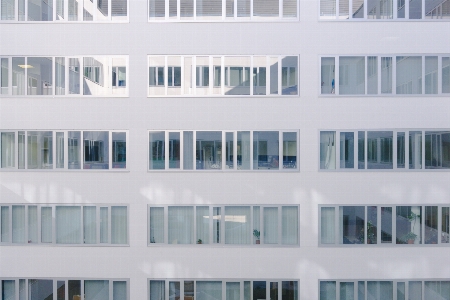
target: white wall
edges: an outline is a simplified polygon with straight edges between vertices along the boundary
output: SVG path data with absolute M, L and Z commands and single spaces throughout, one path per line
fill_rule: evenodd
M 318 55 L 353 55 L 411 53 L 450 53 L 450 40 L 444 37 L 450 29 L 450 22 L 318 22 L 318 1 L 300 1 L 300 22 L 252 23 L 147 23 L 145 0 L 132 0 L 130 4 L 130 24 L 0 24 L 1 38 L 0 55 L 129 55 L 129 98 L 0 98 L 0 129 L 127 129 L 130 135 L 130 147 L 127 156 L 130 172 L 125 173 L 77 172 L 0 172 L 0 203 L 130 203 L 130 247 L 25 247 L 6 246 L 0 248 L 0 277 L 67 277 L 130 278 L 131 299 L 144 299 L 147 294 L 147 278 L 271 278 L 300 279 L 300 299 L 318 299 L 318 279 L 450 278 L 450 269 L 443 266 L 450 258 L 449 247 L 382 247 L 318 248 L 318 204 L 437 204 L 450 202 L 450 172 L 319 172 L 319 129 L 442 128 L 450 128 L 450 109 L 448 97 L 320 97 L 320 63 Z M 209 246 L 147 247 L 147 204 L 300 204 L 300 248 L 277 248 L 215 247 Z M 147 98 L 147 55 L 183 54 L 202 55 L 276 55 L 300 54 L 300 97 L 226 98 Z M 243 130 L 300 129 L 300 173 L 247 172 L 193 172 L 183 173 L 147 172 L 147 129 Z

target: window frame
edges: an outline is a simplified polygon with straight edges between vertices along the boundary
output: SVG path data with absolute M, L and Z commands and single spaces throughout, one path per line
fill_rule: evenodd
M 129 204 L 36 204 L 14 203 L 8 204 L 0 204 L 0 208 L 9 207 L 8 223 L 9 237 L 9 241 L 4 242 L 0 240 L 0 246 L 28 246 L 75 247 L 126 247 L 130 246 L 130 213 Z M 80 207 L 80 221 L 79 225 L 80 230 L 79 243 L 57 243 L 57 233 L 56 210 L 57 207 Z M 112 243 L 111 233 L 112 227 L 112 207 L 126 207 L 127 212 L 126 216 L 127 220 L 126 243 L 122 244 Z M 85 243 L 84 221 L 84 207 L 95 207 L 96 211 L 96 243 Z M 14 206 L 24 206 L 24 230 L 25 242 L 13 242 L 13 231 L 12 208 Z M 51 230 L 51 242 L 42 242 L 42 208 L 51 208 L 52 217 Z M 36 230 L 37 236 L 36 235 L 37 241 L 33 243 L 29 238 L 29 220 L 30 216 L 29 211 L 29 207 L 36 207 L 37 218 L 36 221 L 37 226 Z M 107 208 L 108 212 L 108 222 L 107 226 L 108 234 L 107 242 L 101 242 L 101 208 Z M 2 217 L 0 213 L 0 229 L 2 222 Z

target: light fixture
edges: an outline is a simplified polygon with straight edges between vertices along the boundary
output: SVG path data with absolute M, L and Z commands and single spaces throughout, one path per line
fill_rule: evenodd
M 35 68 L 31 65 L 18 65 L 19 67 L 24 69 L 31 68 Z

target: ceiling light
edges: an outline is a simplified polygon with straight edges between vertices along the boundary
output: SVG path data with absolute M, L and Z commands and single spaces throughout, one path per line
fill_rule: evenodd
M 17 65 L 21 68 L 25 68 L 23 69 L 31 68 L 35 68 L 31 65 Z

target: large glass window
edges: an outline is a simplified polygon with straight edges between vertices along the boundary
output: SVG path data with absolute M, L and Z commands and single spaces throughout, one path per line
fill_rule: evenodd
M 128 242 L 128 206 L 82 205 L 14 205 L 2 204 L 0 221 L 1 225 L 1 244 L 26 245 L 32 245 L 45 243 L 62 245 L 81 244 L 87 245 L 110 244 L 126 245 Z M 12 232 L 12 239 L 9 233 Z
M 290 206 L 187 206 L 149 207 L 149 233 L 148 244 L 160 243 L 173 244 L 206 244 L 253 245 L 257 244 L 274 245 L 299 245 L 299 206 Z M 165 232 L 168 232 L 168 238 L 165 237 Z M 167 226 L 165 222 L 167 217 Z

